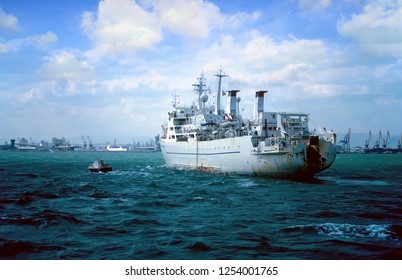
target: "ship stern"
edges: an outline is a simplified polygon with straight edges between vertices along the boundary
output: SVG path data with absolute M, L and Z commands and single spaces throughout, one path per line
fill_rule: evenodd
M 327 139 L 322 137 L 316 136 L 310 136 L 309 143 L 306 148 L 306 157 L 305 161 L 307 168 L 307 172 L 310 176 L 314 176 L 314 175 L 327 169 L 333 164 L 336 158 L 336 150 L 335 139 Z

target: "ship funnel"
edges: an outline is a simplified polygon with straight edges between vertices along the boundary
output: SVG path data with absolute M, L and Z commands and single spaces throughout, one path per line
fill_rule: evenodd
M 229 90 L 227 101 L 227 110 L 226 108 L 227 113 L 229 113 L 233 115 L 235 115 L 237 114 L 236 101 L 237 92 L 239 92 L 239 90 L 231 90 L 230 92 Z
M 257 91 L 255 96 L 254 113 L 254 120 L 257 122 L 261 122 L 263 118 L 264 106 L 264 94 L 268 91 Z

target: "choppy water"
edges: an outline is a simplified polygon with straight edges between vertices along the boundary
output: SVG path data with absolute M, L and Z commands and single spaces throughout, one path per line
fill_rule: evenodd
M 196 172 L 171 170 L 166 168 L 160 153 L 147 154 L 95 152 L 20 152 L 0 151 L 0 259 L 402 259 L 402 155 L 339 155 L 333 167 L 317 176 L 315 180 L 307 182 L 267 179 L 241 176 L 215 175 Z M 113 165 L 114 171 L 106 174 L 92 174 L 87 172 L 87 166 L 98 157 Z

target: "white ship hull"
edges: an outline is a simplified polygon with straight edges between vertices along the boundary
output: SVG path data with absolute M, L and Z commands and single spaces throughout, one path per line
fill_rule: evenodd
M 167 166 L 172 168 L 185 169 L 193 169 L 215 173 L 231 173 L 258 176 L 271 177 L 310 177 L 319 172 L 331 166 L 335 159 L 336 153 L 335 146 L 327 142 L 323 142 L 317 146 L 319 153 L 319 160 L 313 161 L 308 160 L 308 144 L 299 144 L 294 147 L 286 147 L 281 150 L 273 148 L 264 152 L 252 146 L 251 136 L 243 136 L 241 137 L 228 138 L 209 141 L 202 141 L 190 140 L 187 142 L 177 142 L 161 141 L 161 151 Z

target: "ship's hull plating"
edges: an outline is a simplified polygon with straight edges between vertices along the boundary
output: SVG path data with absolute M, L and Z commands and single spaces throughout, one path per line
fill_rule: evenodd
M 161 150 L 167 166 L 172 168 L 185 169 L 195 169 L 208 172 L 217 173 L 230 173 L 272 177 L 311 177 L 331 166 L 335 159 L 336 153 L 335 147 L 332 143 L 320 139 L 318 145 L 312 146 L 307 143 L 299 144 L 293 146 L 289 145 L 276 150 L 268 150 L 262 151 L 252 145 L 251 136 L 244 136 L 208 141 L 198 141 L 191 139 L 181 142 L 175 142 L 161 139 Z

